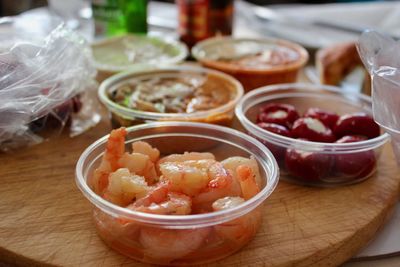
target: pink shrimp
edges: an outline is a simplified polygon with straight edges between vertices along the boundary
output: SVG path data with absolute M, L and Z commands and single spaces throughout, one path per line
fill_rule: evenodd
M 98 194 L 102 194 L 105 189 L 108 185 L 108 178 L 110 173 L 117 170 L 120 166 L 118 162 L 125 150 L 125 140 L 126 132 L 125 128 L 120 128 L 118 129 L 112 130 L 109 136 L 105 151 L 102 158 L 100 165 L 94 172 L 91 180 L 91 184 L 94 190 Z
M 182 154 L 173 154 L 166 156 L 162 158 L 158 161 L 158 165 L 159 165 L 166 162 L 179 162 L 190 161 L 209 160 L 215 160 L 215 156 L 213 154 L 206 152 L 202 153 L 196 152 L 185 152 Z
M 104 191 L 103 198 L 113 203 L 124 207 L 131 203 L 136 199 L 140 198 L 146 195 L 149 189 L 144 177 L 135 174 L 131 174 L 127 168 L 121 168 L 111 173 L 108 178 L 108 185 Z
M 259 186 L 263 183 L 261 178 L 258 164 L 254 157 L 252 156 L 249 158 L 242 157 L 238 156 L 233 156 L 235 157 L 230 157 L 222 161 L 221 162 L 224 167 L 228 170 L 232 172 L 233 177 L 238 180 L 236 170 L 238 166 L 242 165 L 246 165 L 250 167 L 254 173 L 256 182 Z
M 256 182 L 255 175 L 252 169 L 247 165 L 241 165 L 236 168 L 236 170 L 237 176 L 239 181 L 242 192 L 242 195 L 245 200 L 247 200 L 251 198 L 261 191 L 260 190 L 260 189 Z
M 175 260 L 179 259 L 195 251 L 202 246 L 210 232 L 210 227 L 199 228 L 195 229 L 165 229 L 149 227 L 144 227 L 140 232 L 139 241 L 143 247 L 144 256 L 154 263 L 154 261 L 164 264 L 162 265 L 168 264 Z
M 169 186 L 168 182 L 160 182 L 160 183 L 156 185 L 149 188 L 145 196 L 141 197 L 143 198 L 136 199 L 136 201 L 127 206 L 126 207 L 126 208 L 131 210 L 135 210 L 135 211 L 142 208 L 147 207 L 153 204 L 157 204 L 161 203 L 167 199 Z M 119 218 L 119 223 L 122 225 L 129 223 L 131 223 L 131 220 L 128 220 L 123 218 Z
M 124 219 L 120 217 L 115 217 L 104 212 L 97 208 L 96 207 L 93 214 L 95 223 L 101 236 L 106 239 L 110 240 L 112 242 L 131 242 L 131 240 L 137 240 L 139 236 L 140 230 L 140 225 L 133 221 L 132 220 Z
M 156 172 L 155 165 L 147 154 L 138 153 L 132 152 L 134 153 L 124 153 L 120 158 L 118 162 L 120 166 L 129 169 L 130 172 L 137 175 L 143 176 L 148 184 L 153 184 L 159 179 Z
M 193 205 L 196 212 L 203 212 L 211 210 L 211 204 L 218 199 L 227 196 L 240 196 L 241 192 L 240 184 L 232 175 L 229 171 L 225 169 L 221 163 L 216 162 L 208 169 L 208 175 L 210 180 L 205 188 L 203 188 L 201 192 L 193 198 Z
M 160 171 L 162 175 L 161 179 L 170 181 L 171 186 L 171 190 L 183 193 L 189 196 L 195 196 L 207 185 L 210 180 L 208 173 L 209 168 L 215 163 L 215 160 L 207 159 L 203 159 L 199 160 L 190 160 L 179 162 L 171 162 L 167 161 L 160 164 Z
M 230 246 L 235 246 L 240 247 L 247 243 L 256 233 L 260 225 L 262 220 L 261 213 L 260 209 L 257 208 L 252 211 L 238 218 L 221 224 L 215 225 L 214 228 L 217 235 L 226 240 Z M 226 197 L 219 199 L 212 204 L 213 210 L 216 211 L 232 208 L 237 206 L 245 202 L 244 198 L 238 197 Z
M 178 259 L 194 251 L 202 245 L 211 228 L 191 229 L 185 230 L 181 229 L 177 230 L 148 227 L 142 227 L 140 231 L 139 241 L 143 247 L 144 254 L 145 258 L 149 258 L 153 263 L 154 260 L 168 263 L 174 259 Z M 164 181 L 145 197 L 132 204 L 127 208 L 138 211 L 156 214 L 171 215 L 186 215 L 191 213 L 191 198 L 182 193 L 168 192 L 170 182 Z
M 153 203 L 147 206 L 140 206 L 134 209 L 137 211 L 155 214 L 172 215 L 186 215 L 191 213 L 191 206 L 192 202 L 190 197 L 180 193 L 168 192 L 166 200 L 158 204 Z
M 132 144 L 132 149 L 134 153 L 138 153 L 142 154 L 147 155 L 152 162 L 155 163 L 158 161 L 160 155 L 160 151 L 156 148 L 154 148 L 149 144 L 145 142 L 141 141 L 137 141 L 133 143 Z
M 186 215 L 191 213 L 191 206 L 192 202 L 190 197 L 189 197 L 184 194 L 172 192 L 169 191 L 170 187 L 170 181 L 162 181 L 156 186 L 151 189 L 146 196 L 138 200 L 132 204 L 127 207 L 129 209 L 142 212 L 157 214 L 172 215 L 170 214 L 181 215 Z
M 166 200 L 169 190 L 170 184 L 167 182 L 163 181 L 152 187 L 144 197 L 136 200 L 135 202 L 127 207 L 129 209 L 135 210 L 139 207 L 145 207 L 149 206 L 154 203 L 158 204 Z

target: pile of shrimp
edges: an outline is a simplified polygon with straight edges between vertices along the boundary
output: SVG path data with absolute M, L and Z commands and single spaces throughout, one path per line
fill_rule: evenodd
M 132 153 L 125 152 L 125 141 L 126 131 L 123 127 L 111 132 L 100 164 L 91 177 L 90 184 L 94 191 L 108 201 L 131 210 L 153 214 L 172 215 L 184 215 L 205 213 L 232 208 L 241 204 L 255 195 L 260 191 L 260 175 L 257 163 L 254 158 L 230 157 L 220 162 L 216 160 L 214 155 L 210 153 L 186 152 L 182 154 L 173 154 L 160 158 L 159 150 L 142 141 L 132 142 Z M 139 240 L 148 262 L 162 264 L 187 255 L 204 246 L 208 237 L 214 235 L 210 232 L 215 231 L 220 238 L 243 245 L 253 236 L 261 219 L 256 216 L 243 216 L 232 221 L 215 226 L 196 229 L 179 230 L 144 227 L 115 220 L 111 222 L 114 232 L 115 239 L 133 238 Z
M 91 182 L 93 190 L 105 199 L 115 204 L 132 210 L 149 213 L 171 215 L 184 215 L 209 212 L 229 208 L 233 205 L 237 205 L 251 198 L 259 192 L 260 176 L 257 163 L 253 158 L 231 157 L 219 162 L 215 158 L 212 153 L 186 152 L 182 154 L 173 154 L 160 158 L 159 150 L 142 141 L 132 142 L 132 153 L 125 152 L 125 141 L 126 131 L 123 127 L 112 131 L 109 137 L 105 152 L 99 167 L 94 172 Z

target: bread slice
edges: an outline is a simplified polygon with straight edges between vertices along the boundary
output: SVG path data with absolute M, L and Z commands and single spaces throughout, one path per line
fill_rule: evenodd
M 352 43 L 342 43 L 325 48 L 318 51 L 316 55 L 316 66 L 320 77 L 321 83 L 331 85 L 337 85 L 357 66 L 362 64 L 361 60 L 358 54 L 355 43 L 351 42 Z

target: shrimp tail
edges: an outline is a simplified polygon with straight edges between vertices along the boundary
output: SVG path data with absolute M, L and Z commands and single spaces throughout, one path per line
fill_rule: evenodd
M 125 151 L 125 137 L 127 133 L 125 128 L 121 127 L 123 128 L 116 129 L 111 131 L 106 147 L 106 151 L 104 155 L 104 158 L 110 163 L 111 171 L 116 171 L 119 167 L 118 161 Z
M 119 167 L 118 161 L 125 151 L 125 143 L 126 129 L 122 127 L 118 129 L 112 130 L 109 136 L 106 146 L 105 152 L 102 159 L 100 165 L 94 172 L 93 178 L 91 182 L 94 189 L 96 193 L 101 194 L 107 187 L 109 182 L 108 179 L 110 173 L 117 170 Z

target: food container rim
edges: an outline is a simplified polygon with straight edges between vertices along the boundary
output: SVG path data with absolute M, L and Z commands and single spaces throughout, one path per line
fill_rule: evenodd
M 254 73 L 277 72 L 286 71 L 289 69 L 295 69 L 300 67 L 306 64 L 309 58 L 309 55 L 306 49 L 300 45 L 296 43 L 281 39 L 267 37 L 259 38 L 247 38 L 225 37 L 219 36 L 217 37 L 209 38 L 205 40 L 198 42 L 191 50 L 191 54 L 197 61 L 207 63 L 205 64 L 210 65 L 224 69 L 232 71 L 238 71 L 246 73 Z M 206 57 L 201 56 L 201 52 L 207 49 L 206 47 L 210 45 L 227 42 L 241 42 L 243 41 L 251 41 L 260 43 L 270 43 L 284 46 L 292 49 L 299 53 L 300 57 L 299 59 L 295 61 L 288 64 L 284 64 L 270 67 L 266 68 L 254 68 L 241 66 L 237 66 L 233 64 L 227 63 L 221 63 L 219 60 L 209 59 Z
M 235 114 L 240 122 L 246 130 L 259 138 L 266 140 L 275 144 L 287 147 L 293 147 L 296 149 L 312 152 L 328 153 L 350 153 L 366 151 L 376 148 L 384 144 L 390 137 L 387 133 L 383 133 L 379 136 L 368 140 L 351 143 L 329 143 L 315 142 L 295 139 L 283 136 L 264 130 L 248 119 L 246 115 L 247 110 L 256 104 L 266 101 L 266 97 L 261 97 L 265 93 L 276 91 L 278 94 L 280 90 L 291 89 L 299 89 L 309 91 L 307 94 L 317 95 L 318 90 L 326 91 L 337 94 L 343 94 L 343 90 L 335 86 L 313 84 L 301 83 L 287 83 L 260 87 L 248 93 L 240 100 L 235 109 Z M 366 95 L 360 93 L 346 92 L 346 96 L 350 97 L 354 97 L 370 104 L 372 103 L 371 98 Z M 285 97 L 295 96 L 297 95 L 294 93 L 285 93 Z M 268 100 L 275 98 L 271 94 Z M 325 95 L 318 94 L 318 97 L 325 97 Z M 306 96 L 300 94 L 298 96 Z
M 96 41 L 92 43 L 91 47 L 92 51 L 96 46 L 105 45 L 109 43 L 115 42 L 116 40 L 125 38 L 131 36 L 137 38 L 152 40 L 156 40 L 162 42 L 167 45 L 171 45 L 178 50 L 178 54 L 162 61 L 163 62 L 157 62 L 157 64 L 169 65 L 176 64 L 183 61 L 187 57 L 189 53 L 187 46 L 183 43 L 174 39 L 163 36 L 155 35 L 145 35 L 129 34 L 121 35 Z M 141 66 L 145 67 L 152 64 L 146 63 L 133 63 L 125 66 L 111 65 L 98 62 L 93 56 L 92 60 L 94 65 L 98 71 L 113 72 L 117 72 L 126 71 L 132 69 L 132 68 L 137 69 Z
M 123 72 L 112 76 L 103 81 L 100 85 L 98 91 L 98 95 L 101 102 L 111 111 L 126 118 L 139 118 L 147 120 L 178 119 L 201 119 L 227 112 L 234 109 L 234 106 L 244 94 L 244 89 L 240 82 L 231 76 L 222 72 L 201 67 L 193 66 L 153 66 L 143 70 Z M 226 80 L 234 86 L 236 90 L 236 96 L 228 102 L 216 108 L 207 110 L 190 113 L 165 113 L 149 112 L 131 109 L 117 104 L 108 97 L 107 90 L 113 86 L 125 80 L 143 75 L 156 74 L 161 71 L 168 71 L 180 73 L 181 72 L 189 71 L 208 74 L 209 73 L 213 74 L 221 78 Z
M 278 183 L 279 173 L 278 164 L 270 151 L 261 143 L 255 139 L 239 131 L 226 127 L 204 123 L 192 122 L 154 122 L 126 128 L 128 132 L 152 128 L 165 127 L 178 128 L 184 126 L 198 128 L 199 130 L 196 136 L 212 139 L 210 135 L 200 133 L 202 129 L 207 129 L 232 136 L 238 137 L 251 145 L 261 156 L 254 155 L 256 159 L 268 176 L 264 177 L 266 184 L 262 190 L 255 196 L 234 208 L 202 214 L 188 215 L 164 215 L 152 214 L 134 211 L 115 205 L 105 200 L 94 192 L 89 186 L 86 181 L 84 171 L 84 163 L 86 159 L 93 151 L 93 150 L 106 143 L 109 135 L 104 136 L 93 143 L 82 153 L 77 163 L 75 172 L 77 185 L 84 195 L 90 202 L 103 211 L 113 216 L 120 216 L 140 222 L 170 228 L 183 228 L 204 227 L 217 224 L 234 219 L 246 214 L 260 205 L 274 190 Z M 215 138 L 213 139 L 221 142 L 229 143 L 229 139 Z M 248 152 L 248 148 L 236 144 L 236 146 Z M 188 133 L 187 136 L 194 135 Z M 168 136 L 168 132 L 164 135 Z

